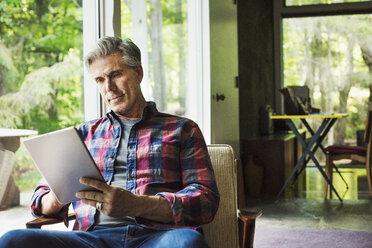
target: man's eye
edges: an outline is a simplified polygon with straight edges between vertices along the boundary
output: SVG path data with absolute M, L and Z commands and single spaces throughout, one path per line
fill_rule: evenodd
M 104 79 L 102 78 L 97 78 L 96 81 L 98 83 L 103 83 L 104 81 Z
M 120 72 L 116 72 L 112 74 L 112 78 L 122 75 L 121 74 Z

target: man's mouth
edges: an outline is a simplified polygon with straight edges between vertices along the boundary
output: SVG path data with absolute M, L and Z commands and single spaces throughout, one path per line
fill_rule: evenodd
M 120 100 L 125 96 L 123 95 L 119 95 L 121 96 L 114 96 L 109 98 L 109 102 L 112 103 L 114 103 Z

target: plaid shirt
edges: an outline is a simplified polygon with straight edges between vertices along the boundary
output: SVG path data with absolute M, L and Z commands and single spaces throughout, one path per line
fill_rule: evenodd
M 158 112 L 154 103 L 148 102 L 143 114 L 141 121 L 134 125 L 130 132 L 127 148 L 127 177 L 126 188 L 133 193 L 140 195 L 159 195 L 168 200 L 172 210 L 174 227 L 181 226 L 195 227 L 212 221 L 218 208 L 219 200 L 219 195 L 206 145 L 199 127 L 193 121 L 180 117 Z M 114 171 L 114 165 L 122 132 L 118 117 L 111 111 L 105 117 L 78 125 L 78 131 L 105 180 L 110 184 Z M 94 224 L 95 208 L 80 201 L 72 203 L 77 219 L 74 226 L 74 230 L 87 230 Z M 48 186 L 43 179 L 36 188 L 32 198 L 31 209 L 33 214 L 37 216 L 41 215 L 40 201 L 42 196 L 50 191 Z M 138 217 L 136 223 L 150 225 L 161 225 Z M 66 219 L 69 206 L 65 206 L 60 214 Z

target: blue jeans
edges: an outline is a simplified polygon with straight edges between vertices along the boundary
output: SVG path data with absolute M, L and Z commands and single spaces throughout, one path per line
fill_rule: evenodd
M 58 231 L 34 229 L 26 229 L 9 231 L 0 238 L 0 248 L 42 248 L 95 248 L 138 247 L 145 248 L 149 247 L 153 248 L 160 247 L 174 248 L 187 247 L 208 247 L 207 243 L 199 232 L 189 229 L 156 229 L 144 227 L 136 225 L 129 225 L 122 227 L 97 227 L 92 231 L 87 232 L 81 231 Z

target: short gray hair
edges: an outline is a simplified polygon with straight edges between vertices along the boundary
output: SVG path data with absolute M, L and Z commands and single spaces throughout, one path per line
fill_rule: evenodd
M 96 59 L 105 56 L 110 55 L 118 51 L 122 56 L 124 62 L 128 67 L 136 68 L 141 65 L 141 56 L 140 49 L 129 39 L 123 39 L 116 37 L 104 37 L 99 39 L 96 44 L 94 48 L 85 56 L 85 65 L 90 72 L 91 63 Z

